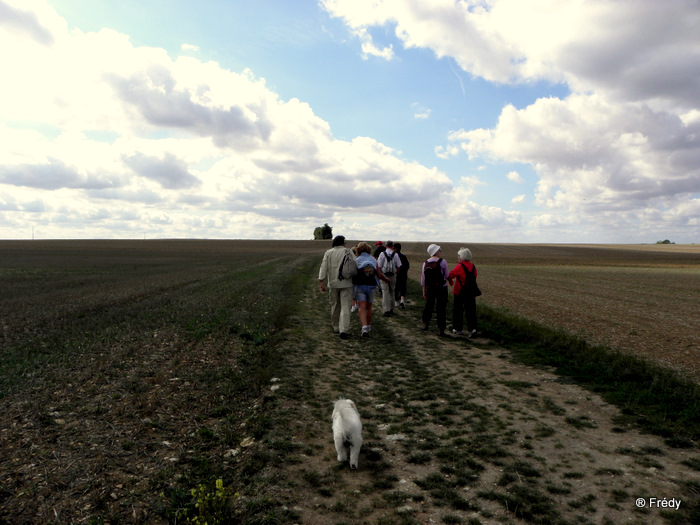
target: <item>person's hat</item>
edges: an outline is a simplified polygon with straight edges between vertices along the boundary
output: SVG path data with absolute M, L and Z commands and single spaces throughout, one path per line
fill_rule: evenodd
M 376 241 L 375 244 L 375 246 L 382 246 L 383 244 L 383 242 L 381 241 Z
M 433 244 L 432 244 L 428 247 L 427 252 L 431 257 L 433 256 L 441 249 L 439 245 Z

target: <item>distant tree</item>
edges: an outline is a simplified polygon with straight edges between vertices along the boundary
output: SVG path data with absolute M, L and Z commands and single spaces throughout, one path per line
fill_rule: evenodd
M 325 223 L 323 229 L 323 239 L 332 239 L 333 237 L 332 227 Z
M 332 231 L 332 227 L 326 223 L 321 227 L 316 227 L 314 231 L 314 239 L 318 240 L 333 239 Z
M 674 244 L 676 243 L 671 241 L 667 239 L 662 241 L 657 241 L 657 244 Z

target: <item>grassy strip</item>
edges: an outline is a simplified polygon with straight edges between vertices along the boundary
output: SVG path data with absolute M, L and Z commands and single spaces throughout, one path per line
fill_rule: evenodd
M 569 378 L 582 386 L 599 394 L 608 402 L 621 409 L 620 426 L 634 424 L 648 432 L 664 437 L 670 447 L 689 447 L 700 440 L 700 385 L 678 373 L 641 358 L 604 346 L 591 344 L 581 337 L 560 328 L 545 326 L 529 320 L 507 309 L 492 307 L 478 300 L 479 330 L 488 338 L 510 349 L 519 362 L 532 366 L 553 366 L 559 375 Z M 417 281 L 409 280 L 409 297 L 420 298 L 423 294 Z M 451 323 L 453 300 L 449 299 L 447 313 L 448 327 Z
M 243 437 L 268 442 L 271 428 L 275 425 L 275 398 L 263 395 L 273 377 L 282 375 L 283 361 L 278 351 L 278 345 L 285 336 L 283 330 L 289 327 L 298 307 L 299 299 L 308 283 L 308 277 L 318 265 L 316 258 L 276 261 L 246 270 L 245 278 L 241 281 L 241 275 L 235 275 L 239 293 L 245 302 L 247 316 L 240 311 L 236 322 L 225 308 L 206 323 L 200 323 L 196 332 L 197 339 L 211 337 L 224 340 L 232 336 L 243 340 L 243 347 L 237 359 L 238 369 L 220 378 L 228 384 L 225 406 L 229 407 L 246 400 L 257 399 L 252 410 L 227 413 L 222 407 L 216 417 L 227 416 L 226 420 L 231 426 L 230 433 L 233 437 L 226 445 L 234 448 Z M 269 501 L 254 497 L 259 488 L 252 480 L 275 458 L 275 453 L 263 449 L 254 452 L 238 462 L 234 471 L 223 468 L 218 462 L 198 471 L 193 470 L 181 478 L 179 487 L 166 493 L 168 498 L 160 514 L 171 521 L 189 523 L 276 523 Z M 261 304 L 254 304 L 256 295 L 267 298 Z M 210 442 L 222 441 L 222 437 L 211 435 Z M 214 481 L 221 484 L 223 488 L 214 488 Z M 206 457 L 209 452 L 202 449 L 201 454 Z M 189 486 L 191 490 L 189 494 L 182 489 Z M 241 435 L 242 425 L 245 429 Z
M 294 269 L 290 270 L 285 267 L 279 274 L 279 279 L 275 284 L 275 289 L 266 290 L 272 302 L 266 306 L 267 310 L 259 315 L 265 324 L 258 324 L 256 329 L 251 329 L 234 324 L 230 329 L 231 333 L 235 333 L 258 348 L 250 354 L 249 359 L 245 363 L 245 372 L 249 379 L 253 379 L 253 389 L 258 395 L 263 388 L 268 387 L 271 379 L 282 372 L 282 362 L 276 348 L 280 341 L 281 331 L 290 325 L 290 320 L 298 308 L 298 303 L 304 289 L 308 283 L 308 275 L 312 274 L 317 264 L 314 258 L 298 261 Z
M 518 360 L 524 364 L 555 367 L 558 374 L 571 378 L 583 386 L 598 393 L 608 402 L 621 408 L 623 415 L 619 423 L 634 423 L 647 431 L 665 438 L 669 446 L 684 447 L 692 446 L 692 442 L 700 440 L 700 386 L 677 373 L 643 359 L 613 349 L 591 344 L 581 338 L 562 329 L 547 327 L 528 320 L 506 309 L 491 307 L 480 301 L 478 308 L 480 328 L 484 335 L 506 346 L 514 352 Z

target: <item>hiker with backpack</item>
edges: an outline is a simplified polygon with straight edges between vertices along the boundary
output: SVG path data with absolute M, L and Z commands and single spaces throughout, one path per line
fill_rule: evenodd
M 386 247 L 383 242 L 384 241 L 376 241 L 375 244 L 374 258 L 377 259 L 381 253 L 385 251 Z
M 373 256 L 376 259 L 378 259 L 380 254 L 386 250 L 386 245 L 385 247 L 383 241 L 380 240 L 375 242 L 375 248 Z M 377 295 L 382 297 L 381 279 L 380 281 L 379 276 L 377 276 Z
M 421 283 L 423 290 L 423 296 L 426 302 L 422 315 L 423 329 L 425 331 L 429 330 L 429 326 L 432 318 L 433 310 L 436 310 L 436 321 L 440 337 L 444 336 L 446 327 L 446 310 L 448 298 L 448 290 L 447 286 L 449 271 L 447 263 L 441 256 L 441 247 L 435 244 L 431 244 L 428 248 L 427 251 L 430 256 L 423 264 L 421 274 Z
M 401 248 L 402 248 L 401 244 L 397 242 L 398 243 L 394 243 L 394 248 L 400 259 L 401 263 L 400 267 L 398 268 L 397 275 L 395 295 L 395 301 L 398 302 L 399 309 L 405 309 L 405 300 L 407 292 L 408 271 L 410 267 L 410 264 L 406 255 L 402 253 Z
M 358 310 L 358 302 L 356 298 L 355 289 L 353 286 L 353 295 L 351 303 L 351 314 L 357 312 Z M 351 249 L 351 250 L 357 261 L 357 259 L 359 254 L 357 248 L 359 247 L 355 246 Z M 354 276 L 353 278 L 353 284 L 354 282 Z
M 332 240 L 332 247 L 324 255 L 319 272 L 320 290 L 326 292 L 325 280 L 328 284 L 329 298 L 331 310 L 331 321 L 334 331 L 340 334 L 341 339 L 349 338 L 351 304 L 353 295 L 353 283 L 352 278 L 357 272 L 357 262 L 352 252 L 345 245 L 345 236 L 339 235 Z
M 458 263 L 448 276 L 449 283 L 454 282 L 453 294 L 454 296 L 453 319 L 453 333 L 457 335 L 466 335 L 469 337 L 474 337 L 477 333 L 476 299 L 481 293 L 476 282 L 477 274 L 477 269 L 471 261 L 472 257 L 471 251 L 467 248 L 461 248 L 458 252 Z M 463 316 L 466 316 L 467 330 L 466 334 L 463 331 Z
M 353 277 L 354 289 L 354 295 L 357 301 L 359 316 L 362 326 L 361 333 L 361 337 L 369 337 L 371 329 L 371 325 L 373 310 L 373 303 L 376 292 L 377 284 L 377 262 L 371 254 L 371 246 L 365 242 L 360 242 L 357 247 L 357 259 L 358 273 Z
M 393 241 L 387 241 L 385 250 L 377 257 L 377 272 L 381 282 L 383 315 L 389 318 L 393 313 L 395 302 L 395 294 L 397 274 L 401 264 L 401 259 L 395 251 Z

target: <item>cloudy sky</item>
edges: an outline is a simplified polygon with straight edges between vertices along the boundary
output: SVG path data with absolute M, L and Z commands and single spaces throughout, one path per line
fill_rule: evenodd
M 480 242 L 700 242 L 700 0 L 345 0 L 0 0 L 0 239 L 43 238 L 311 238 L 314 227 L 327 223 L 350 238 Z

